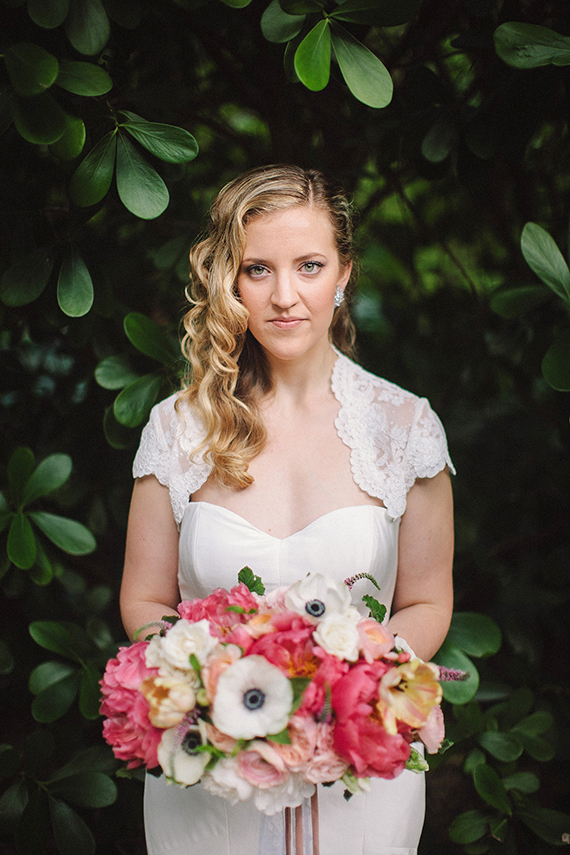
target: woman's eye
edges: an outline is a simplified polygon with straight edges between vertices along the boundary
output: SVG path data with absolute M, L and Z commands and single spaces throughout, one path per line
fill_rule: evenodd
M 253 265 L 248 267 L 246 272 L 250 275 L 256 277 L 263 275 L 266 271 L 266 268 L 261 265 Z
M 308 261 L 303 265 L 303 269 L 308 273 L 315 273 L 318 269 L 323 267 L 322 263 L 314 261 Z

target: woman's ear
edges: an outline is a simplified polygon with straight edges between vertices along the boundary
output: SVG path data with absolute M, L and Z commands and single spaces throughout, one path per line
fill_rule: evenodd
M 344 292 L 344 290 L 349 280 L 352 269 L 352 260 L 346 266 L 342 268 L 341 276 L 337 284 Z

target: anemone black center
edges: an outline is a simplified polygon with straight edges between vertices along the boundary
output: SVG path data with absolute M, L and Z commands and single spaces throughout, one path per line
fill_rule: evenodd
M 190 755 L 193 755 L 197 753 L 196 748 L 202 744 L 202 741 L 199 732 L 193 730 L 189 730 L 186 734 L 182 742 L 182 747 L 185 752 Z
M 306 602 L 305 609 L 311 617 L 320 617 L 324 614 L 325 610 L 325 605 L 322 601 L 317 599 L 314 599 Z
M 260 689 L 252 688 L 245 693 L 243 697 L 245 707 L 250 710 L 256 710 L 261 708 L 265 702 L 265 694 Z

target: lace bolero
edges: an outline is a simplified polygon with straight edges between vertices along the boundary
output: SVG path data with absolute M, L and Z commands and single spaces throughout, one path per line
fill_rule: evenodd
M 420 398 L 366 371 L 340 353 L 332 372 L 331 388 L 341 407 L 335 423 L 339 437 L 351 450 L 351 470 L 356 484 L 370 496 L 381 499 L 393 520 L 398 518 L 405 512 L 407 492 L 417 478 L 433 477 L 447 465 L 451 472 L 455 472 L 449 455 L 445 433 L 440 421 L 425 398 Z M 143 431 L 133 466 L 134 478 L 154 473 L 160 483 L 168 487 L 174 516 L 179 526 L 191 495 L 203 485 L 212 470 L 211 465 L 200 456 L 190 462 L 190 452 L 199 445 L 205 431 L 198 414 L 185 403 L 180 404 L 180 416 L 173 406 L 180 393 L 175 393 L 155 406 Z

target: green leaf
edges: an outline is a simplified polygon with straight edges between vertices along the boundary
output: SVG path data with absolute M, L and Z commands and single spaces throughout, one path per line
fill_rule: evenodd
M 528 772 L 516 772 L 504 778 L 503 783 L 507 790 L 515 789 L 522 793 L 531 794 L 535 793 L 540 788 L 540 782 L 538 778 L 534 773 Z
M 52 684 L 37 694 L 32 703 L 31 711 L 35 720 L 41 723 L 50 723 L 59 719 L 67 712 L 76 697 L 79 685 L 79 678 L 78 671 L 74 672 Z
M 105 7 L 110 19 L 127 29 L 134 29 L 141 23 L 143 11 L 139 0 L 105 0 Z
M 566 330 L 556 338 L 549 348 L 542 361 L 542 371 L 545 378 L 549 384 L 555 389 L 559 391 L 570 391 L 570 330 Z
M 14 669 L 15 661 L 11 651 L 7 644 L 4 640 L 0 640 L 0 675 L 6 675 L 11 673 Z
M 330 17 L 352 23 L 373 25 L 385 27 L 398 26 L 412 20 L 420 9 L 422 0 L 347 0 L 332 11 Z
M 161 377 L 157 374 L 147 374 L 127 386 L 116 398 L 113 407 L 114 416 L 120 424 L 129 427 L 135 427 L 147 421 L 152 407 L 156 401 L 161 387 Z
M 28 801 L 28 790 L 26 781 L 22 780 L 11 785 L 3 794 L 0 798 L 0 834 L 8 836 L 14 833 Z
M 472 810 L 463 813 L 456 817 L 451 824 L 449 830 L 449 837 L 453 842 L 464 845 L 472 843 L 480 839 L 487 833 L 488 827 L 488 817 L 479 810 Z
M 370 616 L 379 623 L 382 623 L 385 617 L 387 609 L 385 605 L 379 603 L 377 599 L 371 595 L 365 594 L 362 598 L 362 600 L 368 608 L 370 612 Z
M 126 358 L 120 355 L 112 355 L 102 360 L 96 368 L 94 373 L 96 381 L 102 388 L 113 390 L 121 389 L 133 382 L 137 379 L 138 375 L 134 372 Z
M 466 757 L 464 764 L 464 771 L 468 774 L 472 774 L 476 766 L 486 762 L 485 753 L 478 748 L 473 748 Z
M 94 667 L 88 664 L 83 667 L 81 674 L 79 704 L 80 711 L 83 717 L 89 720 L 96 720 L 100 714 L 99 710 L 101 698 L 99 681 L 101 680 L 102 674 Z
M 33 564 L 36 558 L 37 550 L 36 539 L 32 528 L 28 519 L 22 512 L 18 512 L 13 518 L 9 531 L 7 545 L 7 553 L 10 560 L 14 564 L 21 569 L 29 569 Z
M 18 447 L 12 454 L 8 463 L 8 480 L 11 499 L 14 505 L 19 506 L 22 504 L 25 487 L 28 480 L 30 478 L 35 467 L 35 460 L 32 450 L 26 447 Z
M 45 768 L 53 759 L 55 752 L 55 740 L 51 732 L 44 728 L 36 728 L 27 737 L 24 744 L 24 767 L 27 775 L 31 778 L 40 778 L 45 772 Z
M 519 758 L 523 751 L 523 745 L 517 737 L 511 734 L 493 731 L 487 731 L 479 735 L 479 744 L 489 752 L 493 756 L 502 762 L 511 762 Z
M 54 576 L 54 569 L 40 542 L 37 540 L 37 553 L 36 562 L 30 570 L 30 577 L 36 585 L 43 586 L 48 585 L 52 580 Z
M 518 722 L 511 730 L 519 734 L 523 733 L 530 736 L 539 736 L 549 731 L 553 727 L 554 721 L 553 717 L 550 713 L 543 711 L 538 711 Z
M 94 295 L 93 285 L 90 273 L 76 245 L 71 245 L 66 252 L 63 259 L 58 279 L 57 294 L 59 306 L 68 317 L 82 317 L 89 311 L 93 303 Z
M 48 833 L 48 797 L 44 790 L 32 784 L 29 788 L 28 798 L 15 834 L 16 849 L 19 855 L 38 855 L 45 852 Z
M 328 19 L 323 19 L 305 36 L 296 51 L 294 59 L 295 70 L 302 83 L 309 89 L 313 91 L 320 91 L 328 84 L 330 73 L 331 47 L 331 37 Z
M 570 298 L 570 271 L 564 258 L 551 236 L 541 227 L 537 223 L 529 222 L 524 226 L 521 237 L 521 250 L 526 261 L 536 275 L 559 296 L 566 300 Z
M 28 505 L 40 498 L 59 489 L 69 478 L 72 470 L 72 461 L 69 455 L 62 453 L 56 453 L 48 456 L 37 466 L 25 485 L 22 500 L 24 505 Z
M 291 677 L 290 681 L 293 691 L 292 714 L 299 708 L 302 702 L 304 692 L 310 682 L 310 678 L 300 677 Z
M 142 353 L 168 366 L 174 361 L 178 360 L 180 355 L 177 349 L 163 330 L 144 314 L 131 311 L 124 319 L 124 330 L 131 343 Z
M 261 18 L 261 27 L 264 37 L 269 41 L 273 43 L 285 43 L 296 37 L 301 31 L 305 18 L 305 14 L 297 15 L 286 14 L 281 7 L 278 0 L 273 0 L 265 10 Z
M 323 11 L 323 3 L 318 0 L 279 0 L 279 4 L 283 12 L 284 12 L 290 15 L 303 15 L 314 12 L 318 13 Z
M 570 816 L 565 813 L 540 807 L 529 802 L 522 808 L 518 808 L 516 814 L 537 836 L 553 845 L 561 845 L 563 842 L 563 836 L 568 835 L 570 827 Z
M 41 94 L 53 84 L 57 77 L 59 69 L 59 64 L 56 58 L 38 45 L 28 42 L 19 42 L 7 48 L 4 53 L 4 58 L 12 86 L 18 95 L 27 97 Z
M 457 128 L 453 122 L 447 118 L 436 121 L 432 126 L 422 141 L 421 151 L 425 159 L 432 163 L 439 163 L 444 161 L 450 154 L 454 148 L 459 136 Z
M 245 584 L 250 591 L 259 595 L 263 595 L 265 592 L 265 587 L 260 576 L 255 575 L 251 569 L 246 566 L 239 571 L 238 576 L 238 582 Z
M 570 65 L 570 37 L 561 35 L 550 29 L 534 24 L 507 22 L 499 26 L 494 32 L 494 43 L 496 52 L 501 59 L 510 66 L 521 69 L 529 69 L 552 64 L 556 66 Z
M 442 686 L 444 698 L 454 704 L 466 704 L 473 698 L 476 693 L 479 683 L 479 674 L 473 662 L 455 645 L 446 639 L 440 649 L 433 658 L 434 662 L 445 667 L 465 671 L 470 675 L 465 681 L 457 681 L 443 682 Z
M 59 797 L 78 806 L 88 808 L 102 808 L 114 803 L 117 797 L 117 788 L 113 781 L 105 773 L 94 771 L 84 771 L 55 781 L 50 783 L 49 788 L 50 795 Z
M 32 97 L 25 97 L 16 96 L 14 103 L 14 123 L 21 136 L 29 142 L 40 145 L 50 145 L 58 141 L 64 135 L 66 128 L 65 113 L 48 91 Z
M 499 816 L 495 816 L 490 819 L 490 830 L 492 837 L 501 842 L 502 843 L 504 842 L 508 831 L 508 824 L 509 822 L 507 817 Z
M 78 625 L 69 622 L 43 621 L 34 621 L 29 626 L 29 633 L 36 643 L 45 649 L 64 656 L 76 662 L 81 662 L 81 656 L 85 654 L 87 643 L 85 635 Z
M 66 161 L 72 160 L 79 156 L 83 150 L 86 138 L 86 132 L 83 120 L 78 117 L 65 114 L 65 131 L 61 138 L 50 146 L 51 153 L 61 160 Z
M 3 531 L 11 520 L 13 516 L 13 512 L 10 508 L 3 493 L 0 491 L 0 531 Z
M 47 661 L 35 667 L 30 674 L 28 685 L 29 689 L 32 694 L 36 695 L 43 691 L 52 685 L 76 672 L 75 668 L 69 664 L 57 661 Z
M 101 0 L 73 0 L 65 24 L 65 30 L 72 45 L 80 53 L 87 55 L 94 55 L 100 52 L 105 46 L 110 36 L 110 23 Z
M 93 63 L 76 61 L 62 63 L 56 80 L 56 84 L 66 90 L 75 94 L 85 96 L 100 96 L 110 91 L 113 85 L 112 79 L 102 67 Z
M 65 517 L 41 511 L 37 511 L 30 514 L 32 520 L 53 543 L 65 552 L 74 555 L 88 555 L 96 549 L 96 543 L 94 536 L 85 526 L 78 522 Z
M 49 250 L 41 248 L 34 251 L 17 262 L 3 274 L 0 290 L 0 297 L 5 304 L 12 307 L 19 307 L 33 302 L 45 289 L 53 269 L 54 259 Z
M 106 440 L 111 447 L 119 450 L 128 448 L 133 442 L 133 437 L 129 429 L 118 422 L 114 414 L 113 406 L 109 406 L 105 411 L 103 422 L 103 427 Z
M 62 767 L 58 769 L 52 777 L 51 781 L 59 780 L 83 772 L 100 772 L 111 773 L 115 771 L 118 765 L 118 761 L 114 757 L 109 747 L 105 745 L 101 744 L 82 750 L 76 754 Z
M 502 640 L 500 629 L 493 619 L 480 613 L 464 612 L 453 613 L 450 629 L 446 639 L 467 654 L 476 657 L 486 657 L 494 655 L 500 648 Z
M 126 208 L 141 219 L 153 219 L 163 213 L 169 202 L 169 195 L 168 190 L 164 182 L 153 167 L 143 158 L 132 144 L 123 134 L 119 133 L 117 152 L 117 170 L 116 174 L 117 190 L 120 198 Z
M 508 287 L 497 290 L 491 295 L 490 306 L 492 311 L 501 316 L 510 319 L 515 319 L 523 316 L 546 302 L 551 296 L 547 290 L 541 286 L 522 284 L 516 287 Z
M 60 855 L 95 855 L 95 840 L 89 828 L 85 823 L 69 805 L 57 799 L 50 799 L 50 813 L 54 836 Z
M 93 205 L 102 200 L 109 190 L 112 181 L 115 161 L 116 145 L 116 131 L 114 130 L 105 135 L 91 150 L 78 167 L 71 180 L 71 195 L 74 202 L 79 206 L 86 207 Z
M 70 0 L 28 0 L 27 7 L 30 18 L 39 26 L 45 29 L 53 29 L 61 25 L 65 20 L 68 13 Z
M 287 728 L 276 734 L 268 734 L 267 739 L 275 743 L 288 745 L 291 744 L 291 739 Z
M 393 85 L 391 77 L 385 66 L 372 52 L 337 23 L 333 21 L 331 25 L 332 44 L 342 74 L 348 87 L 356 99 L 373 108 L 382 108 L 388 105 L 392 99 Z
M 244 8 L 250 4 L 252 0 L 221 0 L 224 4 L 232 8 Z
M 548 762 L 552 760 L 556 753 L 554 746 L 548 741 L 540 737 L 535 737 L 527 734 L 521 731 L 516 734 L 524 746 L 525 751 L 531 755 L 532 757 L 540 762 Z
M 122 111 L 128 118 L 127 122 L 120 124 L 122 128 L 127 131 L 142 145 L 153 154 L 164 161 L 172 163 L 181 163 L 193 160 L 198 154 L 198 143 L 191 133 L 179 127 L 173 125 L 148 122 L 135 114 L 127 111 Z
M 21 754 L 11 745 L 4 743 L 0 745 L 0 777 L 11 777 L 19 771 L 21 760 Z
M 484 801 L 504 814 L 510 816 L 512 812 L 507 792 L 501 780 L 495 771 L 491 767 L 486 764 L 481 764 L 474 769 L 473 776 L 475 787 L 478 793 Z

